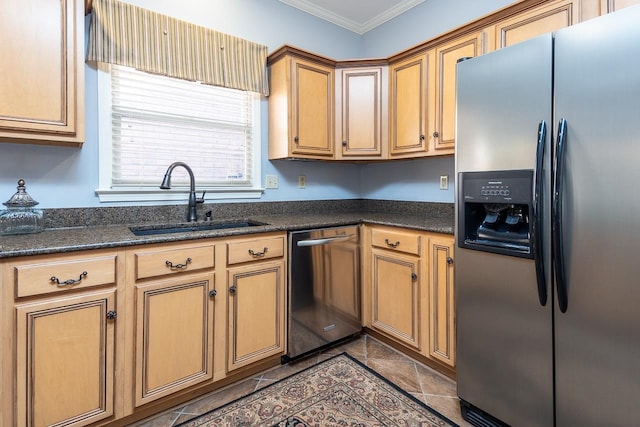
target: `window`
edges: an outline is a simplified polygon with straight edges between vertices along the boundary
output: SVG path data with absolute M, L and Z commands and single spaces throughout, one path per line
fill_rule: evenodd
M 261 196 L 260 165 L 260 94 L 219 87 L 154 75 L 115 65 L 100 64 L 98 80 L 99 88 L 99 139 L 100 173 L 98 194 L 101 201 L 130 201 L 183 200 L 189 188 L 188 173 L 182 168 L 176 168 L 172 174 L 172 190 L 160 190 L 159 185 L 169 165 L 175 161 L 184 161 L 194 172 L 197 192 L 207 191 L 207 199 L 238 198 L 255 198 Z

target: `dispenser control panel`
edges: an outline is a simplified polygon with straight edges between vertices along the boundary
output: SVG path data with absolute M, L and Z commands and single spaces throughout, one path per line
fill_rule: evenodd
M 533 170 L 512 170 L 510 171 L 473 172 L 461 173 L 459 177 L 459 182 L 461 186 L 463 201 L 467 202 L 486 203 L 507 203 L 512 204 L 531 203 L 532 199 L 532 184 Z

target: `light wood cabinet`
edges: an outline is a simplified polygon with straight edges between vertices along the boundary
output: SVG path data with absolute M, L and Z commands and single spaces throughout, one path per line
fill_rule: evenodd
M 386 118 L 388 114 L 388 69 L 387 65 L 341 68 L 336 69 L 336 144 L 336 159 L 353 160 L 378 160 L 386 158 L 388 154 L 388 128 Z
M 134 359 L 134 372 L 133 397 L 127 400 L 137 407 L 193 386 L 213 379 L 214 313 L 216 291 L 215 276 L 215 247 L 211 242 L 197 243 L 186 243 L 154 245 L 133 249 L 127 255 L 128 284 L 126 297 L 132 307 L 130 314 L 133 335 L 129 341 L 127 353 Z
M 543 3 L 524 12 L 498 22 L 491 27 L 492 35 L 493 49 L 500 49 L 534 37 L 539 35 L 558 30 L 597 16 L 599 14 L 597 1 L 592 0 L 557 0 Z
M 433 366 L 444 367 L 443 372 L 455 373 L 455 317 L 453 267 L 453 255 L 454 241 L 453 236 L 394 227 L 375 225 L 365 225 L 364 241 L 365 249 L 363 301 L 363 322 L 365 326 L 409 350 L 429 363 L 436 362 Z
M 422 267 L 421 256 L 423 248 L 422 237 L 409 231 L 403 231 L 384 228 L 372 228 L 371 232 L 370 273 L 370 296 L 371 312 L 370 327 L 417 351 L 421 351 L 425 343 L 426 319 L 421 313 L 426 312 L 428 297 L 426 285 L 427 281 Z
M 475 57 L 484 53 L 483 40 L 485 35 L 481 32 L 476 32 L 440 45 L 435 48 L 435 88 L 432 92 L 435 98 L 432 104 L 435 108 L 435 121 L 434 128 L 430 133 L 433 143 L 434 151 L 438 154 L 453 154 L 455 145 L 456 90 L 456 65 L 461 58 Z
M 360 245 L 352 239 L 341 240 L 342 235 L 346 238 L 351 234 L 357 235 L 359 231 L 357 226 L 347 230 L 342 227 L 339 235 L 335 228 L 323 231 L 324 238 L 339 238 L 330 244 L 318 246 L 322 251 L 324 262 L 316 265 L 322 265 L 324 269 L 323 301 L 330 307 L 338 312 L 344 319 L 349 319 L 354 323 L 361 323 L 361 291 L 360 286 L 361 282 L 360 273 L 361 268 Z M 353 286 L 354 282 L 359 286 Z
M 454 260 L 453 255 L 454 241 L 452 236 L 439 236 L 429 238 L 430 254 L 429 297 L 430 301 L 429 310 L 430 337 L 429 342 L 429 356 L 451 367 L 455 367 L 455 311 L 453 266 Z
M 433 58 L 433 52 L 429 51 L 390 64 L 389 73 L 390 84 L 389 91 L 389 158 L 397 158 L 418 157 L 426 155 L 429 150 L 429 144 L 426 131 L 430 128 L 431 112 L 428 107 L 428 78 L 430 74 L 431 62 Z
M 227 370 L 231 372 L 266 358 L 284 354 L 286 339 L 285 335 L 286 315 L 286 273 L 284 257 L 285 240 L 283 235 L 274 238 L 242 239 L 228 243 L 229 254 L 245 252 L 249 258 L 240 260 L 238 256 L 229 258 L 229 267 L 227 271 L 227 304 L 228 308 L 227 331 Z
M 270 73 L 269 122 L 269 159 L 296 158 L 332 159 L 334 155 L 334 135 L 335 129 L 334 120 L 334 64 L 328 64 L 288 53 L 286 49 L 282 53 L 271 57 Z
M 84 3 L 77 1 L 47 1 L 25 0 L 5 5 L 0 16 L 0 63 L 3 69 L 0 84 L 0 141 L 80 146 L 84 139 Z
M 640 4 L 640 0 L 600 0 L 601 6 L 601 14 L 611 13 L 629 6 Z
M 123 257 L 112 251 L 98 251 L 75 254 L 29 257 L 6 260 L 2 266 L 3 302 L 2 315 L 3 328 L 2 367 L 2 425 L 39 426 L 50 425 L 83 426 L 103 420 L 112 419 L 122 413 L 122 382 L 117 379 L 118 360 L 122 357 L 118 352 L 117 340 L 122 338 L 124 329 L 118 316 L 121 306 L 121 286 L 116 278 L 116 269 L 123 266 Z

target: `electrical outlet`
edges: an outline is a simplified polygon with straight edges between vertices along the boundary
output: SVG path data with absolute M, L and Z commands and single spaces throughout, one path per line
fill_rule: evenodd
M 278 187 L 278 176 L 276 175 L 266 175 L 265 180 L 265 188 L 270 189 L 277 189 Z
M 444 175 L 440 176 L 440 190 L 447 190 L 448 188 L 448 175 Z
M 306 188 L 306 176 L 304 175 L 300 175 L 298 179 L 298 187 L 301 188 Z

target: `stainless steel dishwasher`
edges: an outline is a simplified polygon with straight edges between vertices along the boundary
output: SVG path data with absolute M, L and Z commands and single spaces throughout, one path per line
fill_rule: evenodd
M 305 356 L 336 343 L 358 335 L 362 332 L 360 297 L 360 262 L 359 229 L 358 225 L 290 232 L 289 235 L 288 328 L 288 352 L 282 359 L 284 362 Z

